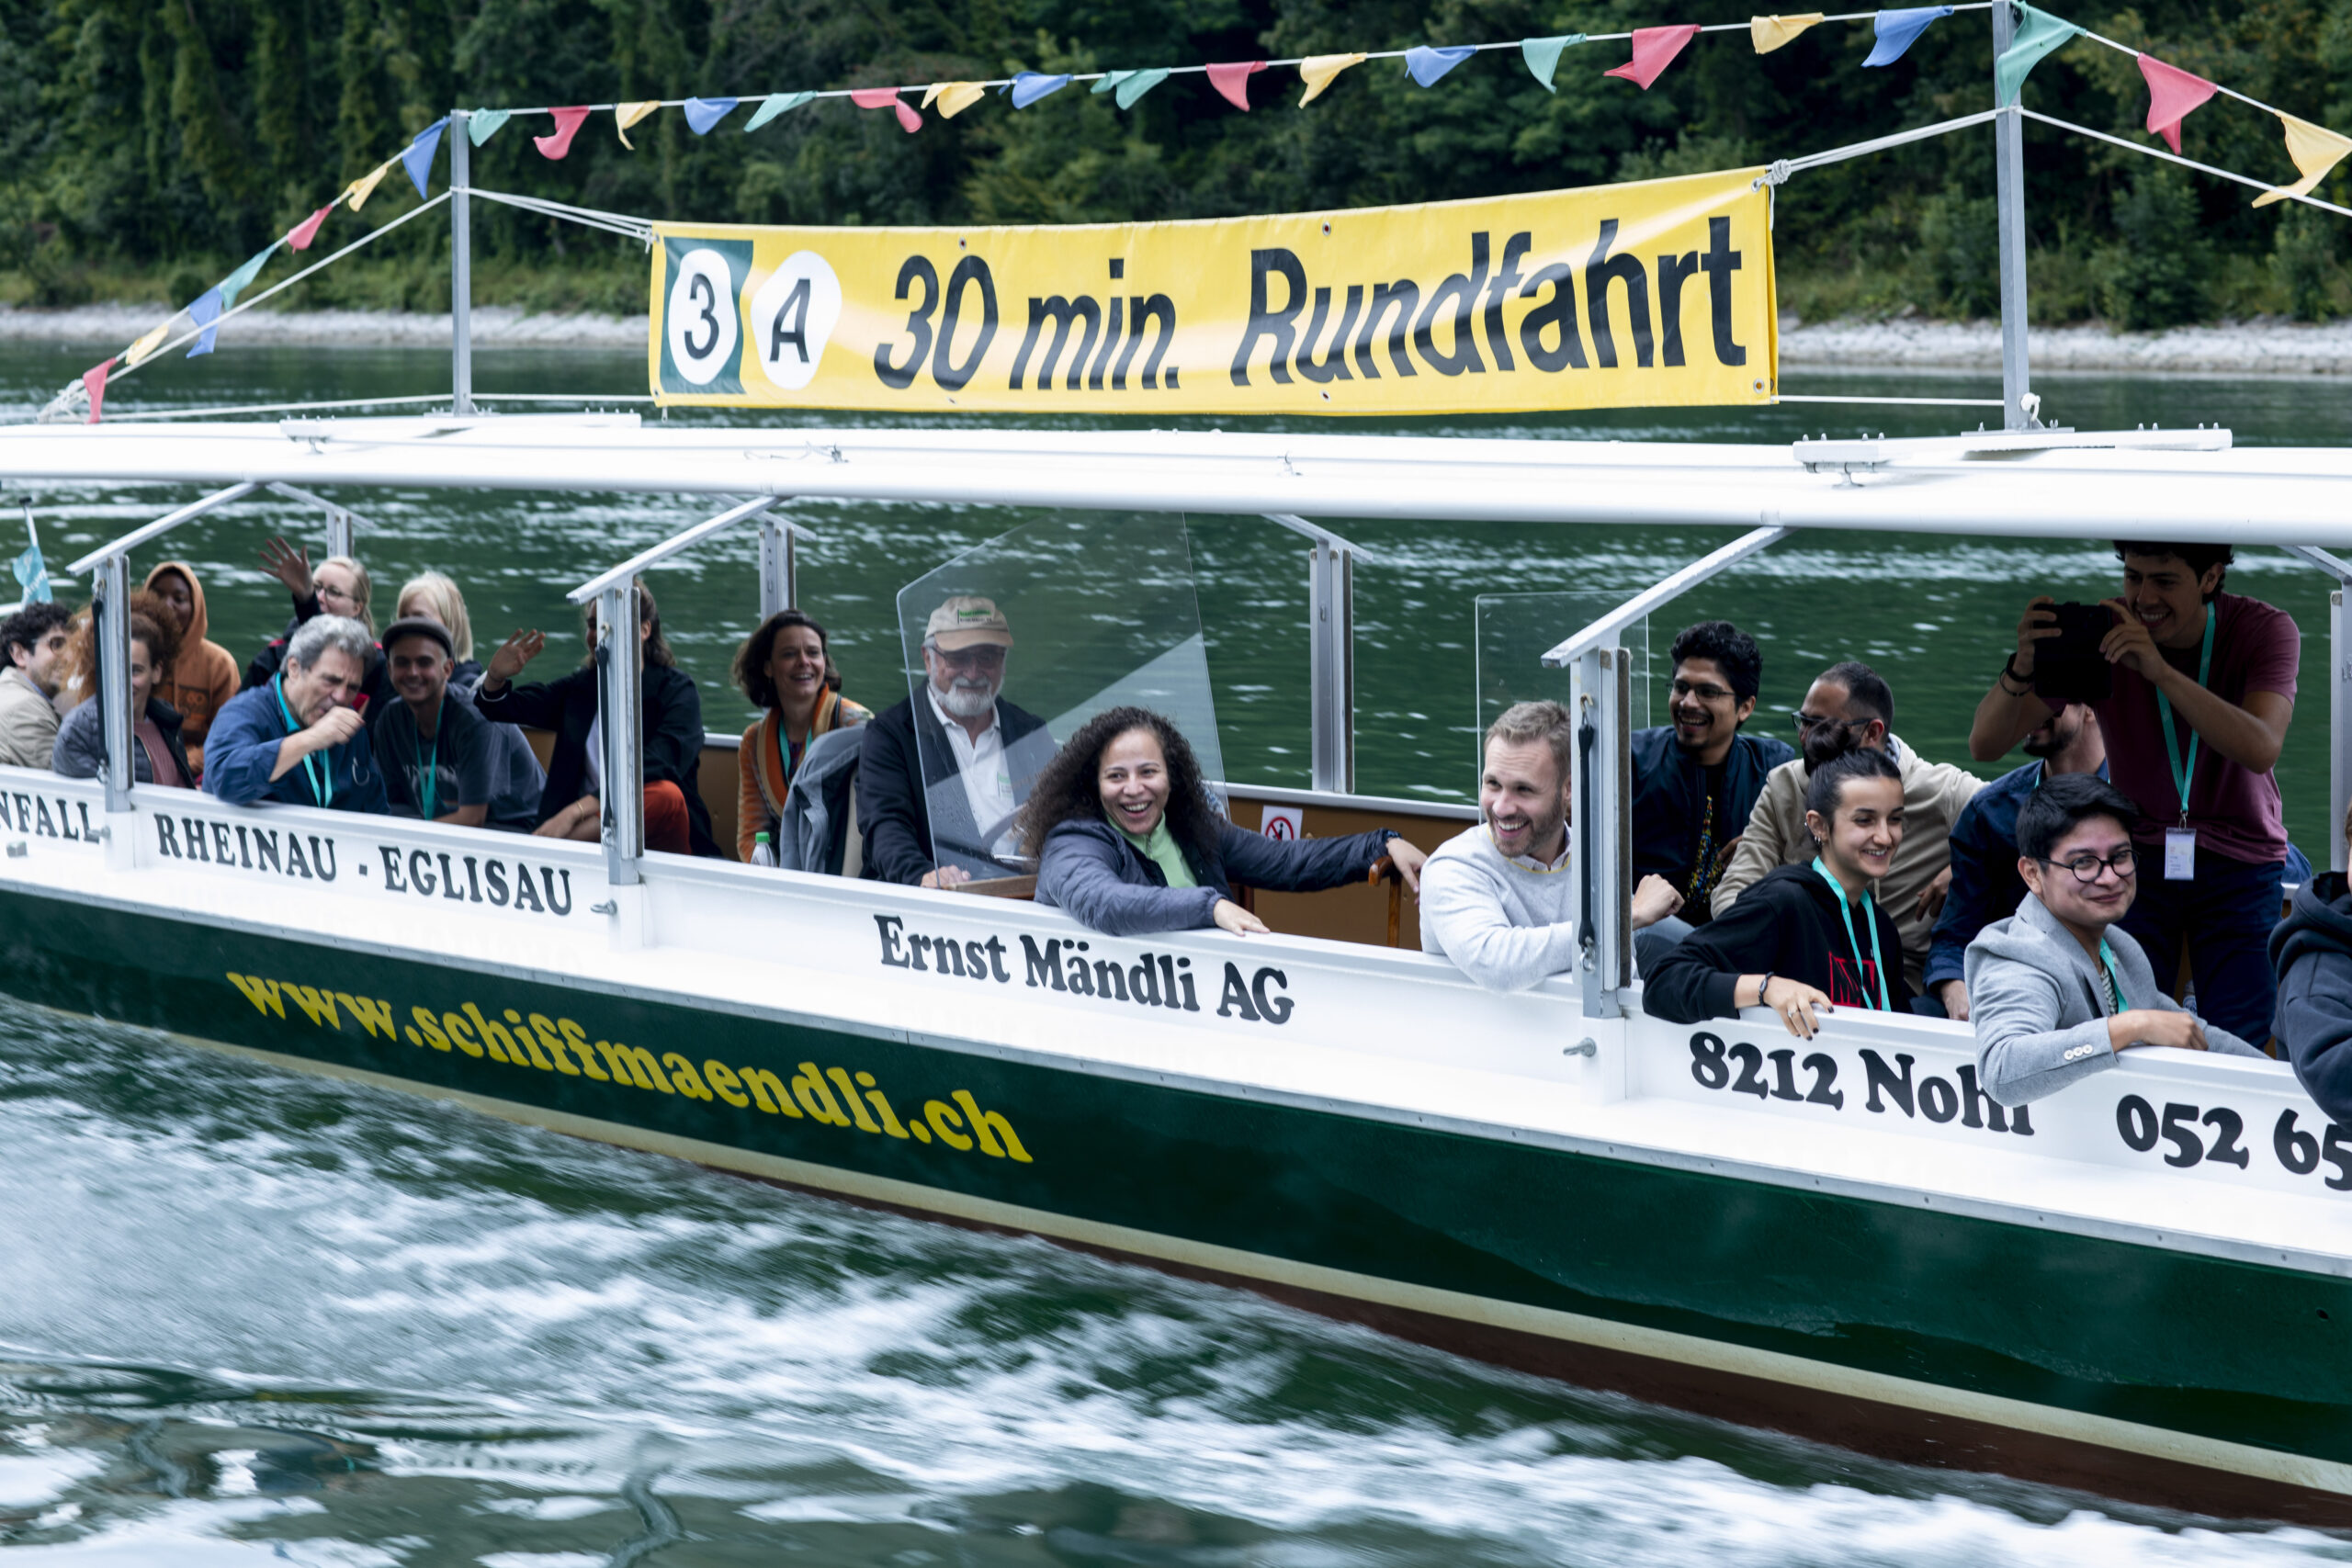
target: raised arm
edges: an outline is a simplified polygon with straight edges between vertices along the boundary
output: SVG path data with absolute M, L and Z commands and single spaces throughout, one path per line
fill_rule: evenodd
M 2058 635 L 2053 600 L 2045 594 L 2030 600 L 2018 623 L 2015 652 L 1977 706 L 1968 740 L 1972 759 L 1988 762 L 2003 756 L 2052 716 L 2052 708 L 2032 694 L 2031 683 L 2037 643 Z
M 1126 882 L 1119 874 L 1119 851 L 1091 833 L 1066 826 L 1048 835 L 1040 858 L 1036 893 L 1038 903 L 1061 908 L 1090 929 L 1107 935 L 1123 936 L 1204 928 L 1216 924 L 1216 908 L 1225 899 L 1224 889 L 1211 887 L 1172 888 Z
M 2277 764 L 2293 710 L 2293 700 L 2277 690 L 2249 689 L 2244 705 L 2233 705 L 2164 659 L 2143 623 L 2125 614 L 2120 599 L 2103 602 L 2121 617 L 2102 642 L 2101 652 L 2113 662 L 2134 670 L 2159 688 L 2178 717 L 2197 732 L 2204 743 L 2251 772 L 2267 773 Z M 2282 663 L 2285 680 L 2291 680 L 2301 639 L 2290 624 L 2283 646 L 2269 661 L 2275 671 Z

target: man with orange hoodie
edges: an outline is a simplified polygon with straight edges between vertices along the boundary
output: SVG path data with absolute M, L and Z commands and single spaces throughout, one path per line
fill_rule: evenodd
M 239 691 L 239 665 L 230 652 L 206 637 L 209 626 L 204 592 L 194 569 L 185 562 L 174 560 L 158 564 L 144 581 L 146 589 L 160 597 L 180 624 L 180 647 L 169 677 L 156 683 L 153 694 L 177 710 L 185 719 L 181 735 L 192 772 L 200 779 L 203 772 L 203 743 L 220 708 Z

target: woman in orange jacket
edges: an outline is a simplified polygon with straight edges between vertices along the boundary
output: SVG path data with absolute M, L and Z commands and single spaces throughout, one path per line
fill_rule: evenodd
M 868 723 L 872 713 L 839 695 L 839 678 L 830 660 L 824 629 L 801 611 L 787 609 L 769 616 L 740 649 L 732 670 L 737 685 L 763 716 L 744 730 L 739 752 L 738 860 L 750 863 L 758 832 L 774 830 L 781 818 L 793 774 L 808 743 L 820 735 Z

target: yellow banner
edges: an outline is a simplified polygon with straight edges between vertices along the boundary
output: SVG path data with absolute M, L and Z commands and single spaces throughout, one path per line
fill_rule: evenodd
M 1405 207 L 1216 220 L 1060 227 L 811 229 L 659 224 L 651 257 L 650 388 L 661 404 L 1121 413 L 1411 414 L 1763 402 L 1777 389 L 1777 330 L 1768 190 L 1747 170 L 1568 191 Z

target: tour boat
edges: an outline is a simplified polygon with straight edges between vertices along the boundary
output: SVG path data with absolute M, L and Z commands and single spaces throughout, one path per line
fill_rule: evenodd
M 614 810 L 601 847 L 293 807 L 229 807 L 202 794 L 127 785 L 128 705 L 117 659 L 103 689 L 111 770 L 103 783 L 0 769 L 0 921 L 10 994 L 158 1032 L 147 1072 L 169 1079 L 182 1037 L 250 1060 L 448 1099 L 490 1114 L 957 1224 L 1025 1234 L 1246 1288 L 1470 1355 L 1868 1451 L 2217 1514 L 2352 1525 L 2352 1128 L 2329 1122 L 2282 1064 L 2149 1049 L 2029 1108 L 2002 1108 L 1982 1091 L 1965 1025 L 1844 1011 L 1804 1043 L 1763 1012 L 1684 1028 L 1645 1016 L 1629 960 L 1628 741 L 1641 623 L 1679 593 L 1800 530 L 2221 541 L 2286 548 L 2336 578 L 2352 454 L 2233 446 L 2227 433 L 2007 431 L 1935 440 L 1741 446 L 1227 433 L 736 428 L 452 416 L 0 430 L 0 476 L 20 483 L 172 482 L 207 492 L 72 566 L 96 584 L 107 646 L 122 648 L 127 558 L 187 520 L 273 485 L 338 509 L 370 485 L 709 496 L 711 520 L 582 583 L 611 626 L 638 571 L 729 526 L 762 530 L 761 608 L 793 599 L 792 534 L 766 509 L 777 497 L 1068 510 L 1097 597 L 1045 615 L 1073 536 L 1017 531 L 910 586 L 911 607 L 945 590 L 1001 593 L 1051 718 L 1096 697 L 1205 702 L 1182 515 L 1257 516 L 1305 536 L 1314 608 L 1312 787 L 1224 789 L 1239 827 L 1322 836 L 1385 824 L 1430 847 L 1476 820 L 1471 808 L 1355 795 L 1348 525 L 1362 518 L 1737 528 L 1736 540 L 1611 610 L 1558 624 L 1538 653 L 1566 672 L 1590 745 L 1576 782 L 1577 868 L 1588 936 L 1579 969 L 1521 995 L 1489 995 L 1419 948 L 1412 907 L 1387 885 L 1256 901 L 1276 935 L 1102 936 L 1027 898 L 1012 875 L 950 893 L 648 852 L 638 812 Z M 633 799 L 639 735 L 633 663 L 603 663 L 606 799 Z M 2346 805 L 2347 647 L 2339 591 L 2329 664 L 2333 811 Z M 712 738 L 703 794 L 731 845 L 732 738 Z

